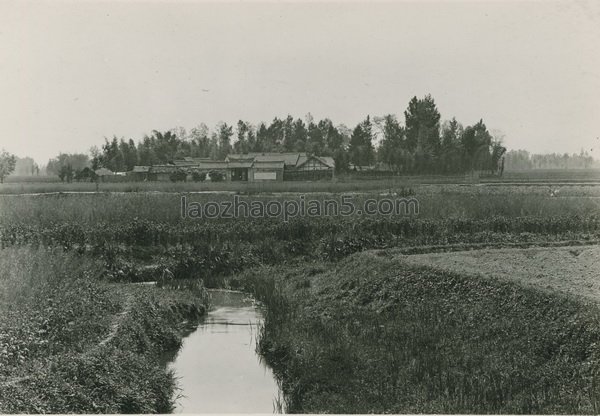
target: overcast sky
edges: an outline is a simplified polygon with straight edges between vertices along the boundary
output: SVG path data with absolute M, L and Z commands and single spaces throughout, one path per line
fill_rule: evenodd
M 600 160 L 600 5 L 600 2 L 525 2 L 325 3 L 239 3 L 220 4 L 169 1 L 35 2 L 0 0 L 0 147 L 22 157 L 28 155 L 42 164 L 60 152 L 87 152 L 92 145 L 102 145 L 105 135 L 139 139 L 154 129 L 165 130 L 178 126 L 191 128 L 203 122 L 212 128 L 219 120 L 235 124 L 239 118 L 255 123 L 289 115 L 303 118 L 308 111 L 317 119 L 326 117 L 352 127 L 368 114 L 373 116 L 395 113 L 403 123 L 403 113 L 410 98 L 432 93 L 444 120 L 454 116 L 466 126 L 483 118 L 489 129 L 503 131 L 507 148 L 524 148 L 533 152 L 578 152 L 584 147 Z

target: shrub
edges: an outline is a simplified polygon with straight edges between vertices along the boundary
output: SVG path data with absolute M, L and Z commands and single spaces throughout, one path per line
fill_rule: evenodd
M 169 177 L 172 182 L 185 182 L 186 180 L 187 175 L 184 171 L 178 170 L 176 172 L 172 173 Z
M 211 171 L 210 170 L 209 174 L 211 181 L 216 182 L 221 182 L 225 180 L 225 175 L 223 172 L 219 171 L 213 171 L 215 170 Z
M 194 171 L 192 174 L 192 180 L 195 182 L 202 182 L 206 180 L 206 172 L 200 172 Z

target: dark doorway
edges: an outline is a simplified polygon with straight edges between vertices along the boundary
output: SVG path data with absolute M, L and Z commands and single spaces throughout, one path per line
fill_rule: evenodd
M 231 171 L 232 171 L 231 178 L 232 181 L 248 181 L 248 169 L 246 168 L 232 168 Z

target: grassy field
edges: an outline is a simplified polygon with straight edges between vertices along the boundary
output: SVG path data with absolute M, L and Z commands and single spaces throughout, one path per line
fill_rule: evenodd
M 521 285 L 544 291 L 557 292 L 600 303 L 600 245 L 570 247 L 544 248 L 537 247 L 521 249 L 509 249 L 465 251 L 450 253 L 432 253 L 412 255 L 408 256 L 395 254 L 393 250 L 386 252 L 386 256 L 394 257 L 402 261 L 412 265 L 433 267 L 440 270 L 463 274 L 485 276 L 492 276 L 499 279 L 511 280 Z
M 173 374 L 165 372 L 161 362 L 161 354 L 179 347 L 181 339 L 178 329 L 184 320 L 196 320 L 204 312 L 204 306 L 197 297 L 186 291 L 160 290 L 150 287 L 109 284 L 104 277 L 106 271 L 99 260 L 57 248 L 47 249 L 33 249 L 28 246 L 2 249 L 0 260 L 0 413 L 163 413 L 171 411 L 175 380 Z
M 328 182 L 306 197 L 322 200 L 341 197 L 335 190 L 347 192 L 358 207 L 368 199 L 412 197 L 419 201 L 419 215 L 297 217 L 285 222 L 280 218 L 182 219 L 180 194 L 163 192 L 108 192 L 80 194 L 0 195 L 0 369 L 8 380 L 0 385 L 0 412 L 169 412 L 174 378 L 159 365 L 159 352 L 178 347 L 180 322 L 202 313 L 202 301 L 190 291 L 162 290 L 128 283 L 156 280 L 167 267 L 177 278 L 192 282 L 202 279 L 207 286 L 244 289 L 253 292 L 269 306 L 259 349 L 273 366 L 283 384 L 289 411 L 334 412 L 596 413 L 600 410 L 596 342 L 599 332 L 597 302 L 583 292 L 595 293 L 600 235 L 600 187 L 583 183 L 555 186 L 524 184 L 397 184 L 379 189 L 371 181 L 342 187 Z M 293 188 L 263 192 L 256 189 L 235 192 L 249 202 L 298 199 L 308 184 L 282 184 Z M 191 184 L 176 184 L 174 190 L 185 190 L 189 202 L 231 201 L 233 193 L 189 193 Z
M 138 281 L 155 279 L 157 270 L 168 267 L 184 278 L 203 278 L 207 284 L 216 285 L 220 278 L 261 264 L 279 264 L 297 261 L 338 260 L 357 251 L 398 247 L 404 250 L 431 250 L 435 247 L 450 247 L 454 250 L 469 247 L 529 246 L 533 244 L 589 244 L 600 240 L 600 198 L 594 197 L 596 188 L 564 187 L 562 197 L 551 197 L 540 189 L 460 187 L 451 188 L 439 187 L 420 187 L 412 190 L 413 196 L 419 200 L 420 211 L 418 216 L 298 217 L 286 223 L 279 218 L 252 219 L 240 218 L 205 220 L 181 219 L 179 195 L 155 194 L 124 194 L 0 196 L 0 247 L 31 245 L 37 247 L 57 246 L 101 259 L 117 280 Z M 189 199 L 202 202 L 230 200 L 232 195 L 188 195 Z M 359 206 L 368 198 L 387 198 L 391 196 L 376 194 L 354 194 L 353 201 Z M 299 198 L 295 195 L 278 196 L 251 195 L 247 200 L 262 200 Z M 314 198 L 332 198 L 332 195 L 318 195 Z
M 4 184 L 0 184 L 0 194 L 14 194 L 68 192 L 207 192 L 223 191 L 251 193 L 282 192 L 360 192 L 426 184 L 495 184 L 510 183 L 514 185 L 533 183 L 534 184 L 573 184 L 600 183 L 600 169 L 589 169 L 587 170 L 540 170 L 505 172 L 503 177 L 464 175 L 448 176 L 444 175 L 394 176 L 363 176 L 355 174 L 338 175 L 333 181 L 292 181 L 269 183 L 227 182 L 126 182 L 98 182 L 100 183 L 80 182 L 64 183 L 59 181 L 58 177 L 24 177 L 8 176 Z
M 418 185 L 413 187 L 397 187 L 384 190 L 371 190 L 364 192 L 346 193 L 354 204 L 360 207 L 367 198 L 386 199 L 404 197 L 415 197 L 419 202 L 419 218 L 485 218 L 496 215 L 511 217 L 533 216 L 542 217 L 564 215 L 587 215 L 600 212 L 600 187 L 572 185 L 558 187 L 558 192 L 554 197 L 547 186 L 502 186 Z M 182 220 L 181 215 L 181 193 L 163 193 L 144 192 L 140 193 L 58 194 L 27 196 L 0 195 L 0 223 L 43 223 L 75 221 L 81 225 L 103 221 L 115 223 L 127 223 L 135 218 L 165 223 L 195 223 L 200 221 L 193 219 Z M 240 199 L 245 201 L 298 200 L 301 194 L 309 200 L 340 199 L 341 193 L 287 193 L 283 194 L 261 193 L 257 194 L 236 194 Z M 187 194 L 187 200 L 203 203 L 210 202 L 232 201 L 234 195 L 227 193 Z
M 242 280 L 266 302 L 269 312 L 260 343 L 260 349 L 282 382 L 287 411 L 294 413 L 529 413 L 597 413 L 600 409 L 599 369 L 600 311 L 598 302 L 581 301 L 581 289 L 569 297 L 557 291 L 543 291 L 525 287 L 510 280 L 485 276 L 457 273 L 416 265 L 381 251 L 356 254 L 336 264 L 318 263 L 296 268 L 282 267 L 266 268 L 248 272 Z

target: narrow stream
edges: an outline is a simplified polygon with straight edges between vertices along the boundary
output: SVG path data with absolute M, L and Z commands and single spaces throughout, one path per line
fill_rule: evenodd
M 277 409 L 279 390 L 271 369 L 262 361 L 255 351 L 258 326 L 262 320 L 262 314 L 259 308 L 248 295 L 237 292 L 211 290 L 211 309 L 197 327 L 184 339 L 182 347 L 167 367 L 174 370 L 181 390 L 177 393 L 182 397 L 177 398 L 175 413 L 272 413 L 282 410 Z

